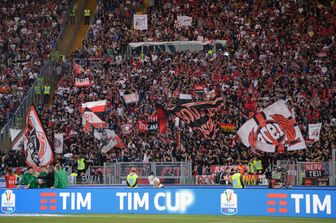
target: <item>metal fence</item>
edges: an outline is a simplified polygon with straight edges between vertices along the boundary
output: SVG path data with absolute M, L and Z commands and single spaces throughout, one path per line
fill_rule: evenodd
M 139 162 L 119 162 L 117 163 L 104 163 L 104 166 L 89 166 L 85 174 L 79 177 L 76 184 L 105 184 L 109 185 L 116 184 L 126 184 L 126 177 L 131 172 L 131 168 L 135 167 L 138 176 L 139 184 L 148 184 L 148 177 L 152 173 L 160 179 L 162 183 L 167 184 L 193 184 L 191 163 L 187 162 L 151 162 L 147 163 Z
M 0 134 L 0 151 L 7 151 L 11 149 L 10 133 L 9 129 L 14 128 L 23 129 L 25 124 L 25 118 L 28 112 L 29 107 L 32 103 L 37 106 L 41 104 L 43 100 L 43 94 L 39 95 L 35 95 L 35 86 L 39 83 L 36 80 L 35 82 L 26 94 L 26 95 L 16 110 L 11 116 L 11 117 L 4 127 L 2 127 Z M 47 83 L 52 87 L 56 86 L 58 79 L 56 69 L 56 64 L 51 63 L 47 62 L 43 67 L 39 75 L 39 79 L 41 76 L 43 79 L 43 84 Z
M 336 184 L 335 178 L 336 168 L 335 169 L 336 163 L 328 162 L 303 162 L 287 161 L 281 160 L 277 162 L 277 168 L 281 167 L 286 170 L 287 174 L 287 185 L 299 186 L 303 185 L 310 186 L 314 185 L 317 186 L 335 186 Z

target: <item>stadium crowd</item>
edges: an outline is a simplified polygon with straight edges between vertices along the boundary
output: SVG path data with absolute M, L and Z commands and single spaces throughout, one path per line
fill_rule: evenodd
M 54 133 L 65 133 L 63 155 L 56 156 L 57 162 L 61 161 L 67 165 L 74 165 L 77 157 L 85 157 L 87 164 L 102 165 L 104 161 L 145 162 L 191 161 L 198 174 L 205 173 L 210 165 L 246 164 L 255 157 L 261 158 L 265 168 L 270 160 L 283 159 L 303 161 L 329 161 L 331 157 L 331 149 L 336 146 L 336 130 L 335 51 L 336 5 L 327 7 L 320 5 L 315 1 L 190 1 L 176 0 L 174 1 L 156 1 L 147 11 L 149 18 L 148 31 L 132 30 L 132 16 L 141 3 L 137 1 L 99 1 L 94 21 L 82 49 L 73 54 L 73 58 L 84 58 L 83 68 L 92 71 L 94 85 L 84 88 L 74 87 L 75 72 L 70 67 L 68 74 L 60 83 L 52 105 L 43 109 L 42 119 L 49 138 L 53 138 Z M 195 101 L 204 97 L 194 92 L 195 85 L 204 85 L 204 92 L 214 90 L 223 97 L 225 105 L 220 112 L 219 122 L 234 124 L 237 129 L 256 112 L 279 99 L 285 99 L 306 138 L 309 123 L 322 123 L 321 139 L 305 150 L 276 154 L 259 153 L 243 146 L 236 135 L 222 133 L 214 140 L 206 140 L 199 137 L 182 122 L 177 126 L 175 117 L 170 116 L 168 132 L 164 135 L 157 132 L 142 134 L 138 132 L 137 121 L 155 112 L 155 103 L 159 102 L 166 107 L 175 103 L 179 93 L 192 94 Z M 109 102 L 105 117 L 110 129 L 114 130 L 122 139 L 126 145 L 126 149 L 114 149 L 106 154 L 98 152 L 99 143 L 92 134 L 84 134 L 80 109 L 80 103 L 105 99 Z M 130 59 L 122 62 L 118 59 L 124 52 L 129 42 L 188 40 L 210 41 L 218 39 L 225 40 L 227 44 L 225 50 L 191 52 L 187 51 L 171 53 L 150 51 L 144 55 L 135 55 Z M 177 15 L 185 15 L 193 17 L 192 27 L 177 28 L 175 23 Z M 126 105 L 121 95 L 135 92 L 139 93 L 139 103 L 131 105 Z M 122 134 L 122 126 L 127 123 L 132 123 L 132 134 Z M 142 66 L 136 70 L 132 62 L 142 59 Z M 177 135 L 181 131 L 183 147 L 178 146 Z M 91 63 L 89 59 L 96 58 L 97 63 Z M 3 162 L 9 164 L 8 157 L 4 157 Z
M 45 61 L 47 61 L 49 53 L 55 48 L 57 39 L 62 29 L 67 11 L 70 1 L 60 0 L 45 0 L 41 1 L 21 0 L 7 0 L 1 2 L 0 11 L 1 22 L 0 31 L 0 81 L 0 127 L 2 127 L 10 118 L 36 79 Z

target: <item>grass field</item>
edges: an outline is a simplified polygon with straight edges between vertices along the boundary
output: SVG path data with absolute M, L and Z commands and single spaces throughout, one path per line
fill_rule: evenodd
M 28 216 L 0 216 L 0 222 L 3 223 L 227 223 L 296 223 L 336 223 L 335 219 L 290 218 L 278 217 L 255 217 L 225 216 L 196 215 L 131 215 L 86 215 L 52 216 L 38 216 L 34 217 Z

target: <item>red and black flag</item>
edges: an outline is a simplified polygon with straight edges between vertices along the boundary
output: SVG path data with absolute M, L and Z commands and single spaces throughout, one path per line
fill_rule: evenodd
M 215 99 L 208 101 L 201 101 L 181 104 L 174 107 L 168 109 L 169 114 L 173 114 L 177 116 L 194 130 L 200 132 L 204 138 L 214 139 L 217 135 L 219 128 L 217 121 L 217 116 L 218 112 L 223 105 L 223 99 L 220 97 L 216 97 Z

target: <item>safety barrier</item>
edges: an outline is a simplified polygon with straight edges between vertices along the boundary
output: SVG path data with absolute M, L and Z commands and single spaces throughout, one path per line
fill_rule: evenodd
M 70 214 L 95 214 L 100 213 L 123 214 L 133 213 L 134 214 L 200 214 L 223 215 L 256 216 L 310 217 L 327 218 L 336 218 L 336 189 L 318 190 L 279 190 L 257 189 L 236 189 L 218 188 L 208 189 L 204 188 L 196 189 L 168 188 L 164 189 L 144 188 L 129 189 L 125 187 L 121 188 L 67 189 L 44 189 L 38 190 L 34 189 L 28 190 L 19 189 L 9 190 L 0 190 L 1 198 L 1 212 L 5 213 Z

